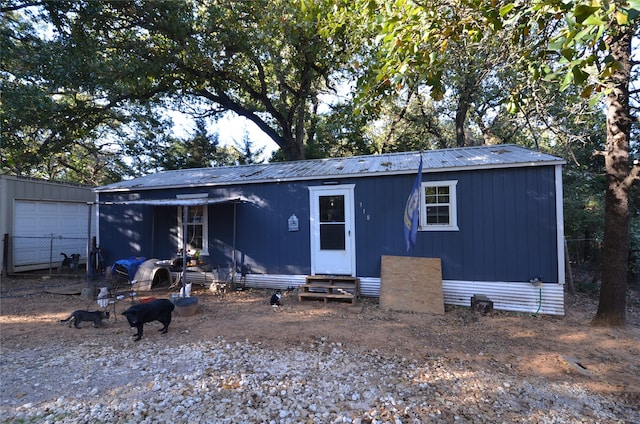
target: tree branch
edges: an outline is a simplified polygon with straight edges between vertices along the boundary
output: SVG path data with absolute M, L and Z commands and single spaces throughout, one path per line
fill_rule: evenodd
M 243 107 L 236 103 L 227 96 L 223 94 L 215 94 L 205 89 L 190 91 L 189 94 L 205 98 L 215 103 L 219 104 L 224 108 L 233 112 L 249 120 L 255 124 L 283 149 L 286 145 L 281 136 L 269 125 L 255 114 L 254 111 Z
M 29 2 L 7 6 L 0 7 L 0 12 L 3 13 L 19 10 L 25 8 L 37 6 L 42 6 L 46 3 L 43 1 L 31 1 L 33 2 Z

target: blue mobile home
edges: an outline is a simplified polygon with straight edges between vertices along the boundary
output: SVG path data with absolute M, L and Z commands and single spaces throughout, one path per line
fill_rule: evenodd
M 196 251 L 214 267 L 232 264 L 249 269 L 248 286 L 278 288 L 301 284 L 307 275 L 325 274 L 359 276 L 362 296 L 379 296 L 382 255 L 441 258 L 444 303 L 466 305 L 474 293 L 488 294 L 498 309 L 556 314 L 564 314 L 564 265 L 561 159 L 512 145 L 489 146 L 213 168 L 166 171 L 97 188 L 99 239 L 108 263 L 130 256 L 171 259 L 182 246 L 184 227 L 189 249 Z M 416 179 L 421 156 L 423 161 L 419 204 L 420 224 L 415 245 L 407 252 L 403 231 L 403 217 L 406 200 Z M 542 277 L 542 286 L 529 283 L 535 277 Z

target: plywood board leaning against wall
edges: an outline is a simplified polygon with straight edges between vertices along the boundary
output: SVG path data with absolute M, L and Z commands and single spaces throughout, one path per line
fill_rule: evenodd
M 425 313 L 444 314 L 444 303 L 442 283 L 441 260 L 437 258 L 382 256 L 381 271 L 380 306 L 386 310 Z

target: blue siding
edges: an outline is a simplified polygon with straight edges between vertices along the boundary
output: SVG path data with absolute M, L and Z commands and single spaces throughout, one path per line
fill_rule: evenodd
M 251 193 L 245 192 L 245 196 L 252 197 L 258 196 L 262 203 L 258 204 L 238 204 L 237 227 L 237 244 L 238 253 L 241 257 L 240 263 L 249 264 L 253 272 L 277 274 L 310 274 L 309 205 L 307 185 L 301 184 L 281 183 L 275 184 L 249 186 Z M 292 213 L 296 215 L 300 222 L 300 230 L 296 232 L 288 232 L 287 220 Z M 231 239 L 227 237 L 223 238 L 228 244 Z M 210 236 L 216 237 L 216 233 L 210 232 Z
M 134 256 L 139 256 L 150 250 L 152 235 L 152 220 L 153 207 L 142 205 L 129 206 L 101 205 L 99 222 L 100 244 L 104 251 L 104 258 L 106 263 L 110 264 L 119 259 Z
M 416 174 L 344 179 L 341 184 L 355 184 L 354 200 L 357 276 L 380 277 L 380 256 L 385 255 L 404 255 L 442 258 L 443 279 L 473 281 L 528 281 L 532 276 L 542 275 L 545 282 L 557 282 L 556 224 L 554 166 L 537 167 L 455 171 L 423 174 L 423 180 L 457 180 L 458 232 L 419 232 L 416 245 L 410 252 L 406 252 L 402 228 L 402 213 Z M 143 191 L 133 194 L 132 199 L 172 199 L 179 193 L 207 192 L 211 198 L 241 196 L 253 199 L 253 203 L 237 204 L 236 246 L 238 264 L 249 264 L 255 273 L 284 274 L 310 274 L 309 193 L 307 186 L 321 184 L 321 180 L 300 182 L 268 183 L 185 190 Z M 108 263 L 127 256 L 172 257 L 178 247 L 177 232 L 177 207 L 157 206 L 102 205 L 100 209 L 100 239 Z M 232 262 L 233 226 L 233 204 L 217 204 L 208 206 L 209 247 L 212 265 L 226 265 Z M 287 220 L 293 213 L 299 218 L 300 231 L 288 232 Z M 126 196 L 100 192 L 100 201 L 125 200 Z
M 210 198 L 230 197 L 243 195 L 252 198 L 256 203 L 241 203 L 236 205 L 236 259 L 239 264 L 249 264 L 254 272 L 289 274 L 306 274 L 310 273 L 309 203 L 307 186 L 298 184 L 267 184 L 249 186 L 251 192 L 244 187 L 217 189 L 192 190 L 188 192 L 208 192 Z M 105 251 L 105 259 L 109 264 L 119 259 L 134 256 L 173 258 L 181 243 L 178 237 L 178 208 L 174 206 L 100 205 L 100 242 Z M 208 237 L 210 260 L 213 266 L 228 266 L 233 262 L 234 220 L 234 205 L 229 203 L 208 205 Z M 122 195 L 112 196 L 101 193 L 100 202 L 173 198 L 182 191 L 166 190 L 160 194 L 144 192 L 130 197 Z M 287 219 L 292 214 L 296 214 L 300 220 L 300 231 L 288 232 Z
M 355 190 L 356 207 L 357 259 L 358 275 L 376 277 L 380 276 L 380 255 L 438 257 L 442 259 L 443 278 L 451 280 L 484 281 L 528 281 L 532 276 L 542 275 L 546 282 L 557 282 L 555 184 L 553 167 L 539 167 L 425 174 L 422 181 L 457 180 L 458 225 L 460 231 L 419 231 L 415 246 L 407 254 L 404 244 L 402 228 L 402 213 L 414 176 L 400 176 L 377 181 L 370 179 L 358 181 Z

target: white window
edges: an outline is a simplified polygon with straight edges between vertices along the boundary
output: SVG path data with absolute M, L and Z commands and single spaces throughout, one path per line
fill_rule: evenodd
M 189 250 L 192 255 L 197 251 L 204 255 L 208 255 L 208 249 L 207 236 L 208 232 L 207 217 L 207 206 L 188 206 L 187 235 L 186 239 L 188 252 Z M 183 212 L 182 207 L 179 207 L 178 213 L 179 221 L 179 227 L 180 237 L 182 237 L 183 225 L 182 221 L 183 217 Z
M 421 185 L 420 230 L 425 231 L 455 231 L 459 230 L 457 223 L 457 213 L 456 190 L 457 181 L 435 181 L 433 182 L 423 182 Z

